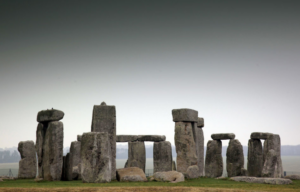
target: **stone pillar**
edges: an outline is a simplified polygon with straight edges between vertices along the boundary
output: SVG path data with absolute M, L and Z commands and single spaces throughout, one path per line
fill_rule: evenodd
M 81 175 L 83 183 L 102 183 L 111 181 L 111 150 L 109 138 L 109 134 L 106 132 L 91 132 L 89 133 L 83 133 L 81 141 Z
M 35 149 L 34 142 L 32 141 L 20 141 L 18 145 L 18 151 L 19 151 L 21 156 L 21 160 L 19 161 L 19 165 L 18 178 L 22 179 L 26 179 L 35 178 L 36 176 L 36 169 L 37 165 Z
M 239 140 L 235 139 L 231 139 L 228 146 L 226 154 L 226 167 L 228 175 L 228 177 L 241 176 L 243 175 L 242 170 L 243 168 L 244 170 L 244 159 L 243 148 Z
M 248 144 L 248 162 L 247 164 L 248 176 L 261 177 L 262 170 L 263 166 L 263 159 L 262 148 L 262 144 L 260 139 L 249 139 Z
M 70 152 L 71 158 L 70 158 L 72 165 L 72 180 L 78 180 L 80 177 L 80 173 L 78 168 L 80 163 L 81 163 L 80 157 L 81 143 L 80 141 L 73 141 L 75 142 L 71 142 Z
M 94 105 L 93 112 L 91 130 L 93 132 L 106 132 L 109 134 L 109 138 L 111 150 L 111 158 L 112 164 L 111 171 L 112 169 L 111 175 L 111 179 L 114 180 L 116 179 L 116 111 L 115 106 L 110 106 L 105 104 L 107 103 L 103 102 L 102 101 L 101 105 Z
M 145 174 L 146 156 L 145 149 L 145 145 L 143 141 L 138 141 L 136 142 L 128 142 L 128 160 L 127 167 L 137 167 L 143 170 Z
M 202 129 L 204 126 L 204 119 L 199 117 L 198 118 L 198 122 L 193 124 L 193 134 L 196 147 L 197 160 L 197 164 L 199 169 L 199 176 L 204 176 L 204 138 L 203 129 Z
M 42 163 L 43 165 L 43 145 L 45 136 L 46 128 L 44 130 L 44 125 L 41 123 L 39 123 L 37 127 L 36 136 L 36 146 L 35 144 L 38 160 L 38 176 L 39 178 L 43 178 Z
M 154 171 L 153 173 L 157 172 L 161 172 L 172 171 L 172 152 L 171 143 L 168 141 L 163 141 L 159 142 L 154 142 L 153 149 L 153 155 Z
M 65 157 L 65 180 L 68 181 L 72 181 L 72 160 L 71 153 L 67 153 L 67 155 Z
M 206 158 L 205 161 L 205 176 L 208 177 L 215 178 L 213 177 L 218 177 L 222 176 L 223 170 L 222 148 L 222 144 L 221 140 L 209 140 L 207 144 Z

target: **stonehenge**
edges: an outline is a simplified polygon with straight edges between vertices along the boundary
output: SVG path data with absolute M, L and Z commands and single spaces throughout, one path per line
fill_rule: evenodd
M 137 141 L 135 142 L 128 142 L 128 160 L 127 167 L 137 167 L 141 169 L 145 172 L 146 162 L 146 156 L 145 145 L 143 141 Z
M 244 159 L 243 148 L 239 140 L 235 139 L 231 139 L 228 146 L 226 154 L 226 168 L 228 176 L 229 177 L 240 176 L 242 176 L 246 173 L 243 173 L 244 165 Z
M 160 142 L 154 142 L 153 151 L 154 172 L 159 172 L 172 171 L 172 161 L 173 163 L 172 156 L 172 152 L 171 143 L 168 141 L 164 141 Z
M 36 168 L 37 164 L 34 143 L 33 141 L 20 141 L 18 145 L 18 151 L 20 152 L 21 158 L 20 162 L 19 163 L 18 178 L 26 179 L 35 178 L 36 176 Z
M 222 176 L 223 171 L 223 167 L 222 148 L 222 141 L 220 140 L 209 140 L 207 144 L 206 156 L 205 161 L 205 176 L 215 178 L 213 177 L 218 177 Z

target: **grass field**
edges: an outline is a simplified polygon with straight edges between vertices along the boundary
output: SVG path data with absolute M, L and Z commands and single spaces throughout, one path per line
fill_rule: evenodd
M 227 180 L 220 180 L 209 178 L 200 178 L 196 179 L 191 179 L 184 182 L 179 183 L 157 182 L 154 181 L 150 182 L 121 182 L 113 181 L 110 183 L 82 183 L 82 181 L 56 181 L 52 182 L 48 181 L 36 182 L 32 179 L 6 180 L 4 182 L 0 182 L 0 191 L 28 191 L 32 192 L 39 191 L 156 191 L 159 189 L 160 192 L 167 191 L 235 191 L 300 191 L 300 181 L 293 181 L 293 183 L 289 185 L 281 185 L 259 184 L 253 184 L 242 182 L 238 182 Z

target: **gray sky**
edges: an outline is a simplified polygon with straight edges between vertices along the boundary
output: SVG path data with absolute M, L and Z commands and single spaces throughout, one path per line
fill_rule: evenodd
M 85 1 L 19 1 L 8 0 L 0 2 L 0 78 L 1 129 L 0 148 L 17 146 L 19 141 L 34 140 L 37 125 L 36 118 L 38 111 L 53 108 L 64 111 L 64 146 L 69 146 L 71 141 L 76 140 L 76 135 L 90 131 L 93 105 L 99 105 L 103 100 L 109 105 L 115 105 L 117 113 L 117 134 L 153 134 L 166 135 L 168 141 L 174 144 L 174 124 L 170 110 L 178 108 L 189 108 L 198 110 L 199 116 L 205 119 L 204 135 L 206 144 L 212 133 L 234 133 L 243 145 L 247 145 L 251 132 L 268 132 L 280 134 L 282 145 L 300 145 L 299 137 L 300 91 L 299 86 L 300 74 L 300 46 L 299 1 L 208 1 Z M 222 145 L 229 145 L 226 140 Z

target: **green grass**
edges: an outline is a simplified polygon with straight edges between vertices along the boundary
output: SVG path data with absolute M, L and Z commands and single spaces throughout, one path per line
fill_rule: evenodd
M 49 188 L 60 187 L 58 188 L 67 187 L 136 187 L 163 187 L 167 186 L 190 187 L 218 188 L 234 189 L 253 190 L 276 191 L 289 191 L 291 190 L 300 191 L 300 181 L 293 181 L 293 183 L 289 185 L 281 185 L 259 184 L 254 184 L 242 182 L 237 182 L 225 179 L 226 180 L 220 180 L 209 178 L 200 178 L 196 179 L 191 179 L 184 182 L 178 183 L 158 182 L 154 181 L 150 182 L 121 182 L 113 181 L 110 183 L 82 183 L 82 181 L 53 181 L 55 182 L 46 181 L 36 182 L 32 179 L 7 180 L 0 182 L 0 187 L 7 187 L 12 188 L 16 187 L 23 188 Z

